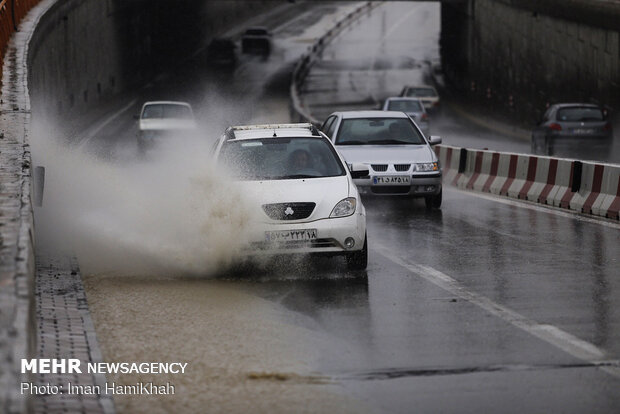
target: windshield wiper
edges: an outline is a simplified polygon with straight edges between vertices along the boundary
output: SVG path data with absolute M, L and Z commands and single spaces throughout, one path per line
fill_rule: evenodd
M 369 144 L 416 144 L 414 143 L 409 141 L 405 141 L 392 139 L 385 139 L 383 140 L 374 140 L 369 142 Z
M 294 174 L 292 175 L 288 175 L 284 176 L 274 177 L 274 179 L 294 179 L 313 178 L 320 178 L 321 176 L 314 175 L 300 174 Z
M 336 145 L 366 145 L 369 143 L 367 142 L 366 142 L 354 140 L 354 141 L 337 142 Z

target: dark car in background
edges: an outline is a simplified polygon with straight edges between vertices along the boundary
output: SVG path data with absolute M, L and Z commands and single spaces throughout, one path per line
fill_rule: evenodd
M 538 124 L 532 131 L 531 140 L 531 149 L 533 154 L 553 155 L 556 148 L 564 146 L 574 146 L 587 147 L 611 144 L 613 137 L 612 125 L 608 118 L 608 111 L 604 108 L 594 104 L 582 103 L 563 103 L 551 105 L 547 110 Z
M 271 51 L 271 33 L 265 27 L 249 27 L 242 36 L 241 43 L 242 53 L 249 54 L 269 55 Z
M 234 67 L 237 63 L 237 55 L 236 51 L 237 47 L 233 40 L 229 38 L 214 38 L 209 44 L 207 48 L 207 65 L 219 67 Z

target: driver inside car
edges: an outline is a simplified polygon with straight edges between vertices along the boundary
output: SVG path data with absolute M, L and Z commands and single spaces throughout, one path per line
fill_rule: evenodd
M 302 149 L 299 149 L 292 152 L 289 157 L 289 165 L 290 171 L 294 173 L 298 173 L 312 168 L 313 166 L 312 160 L 310 155 L 307 151 Z

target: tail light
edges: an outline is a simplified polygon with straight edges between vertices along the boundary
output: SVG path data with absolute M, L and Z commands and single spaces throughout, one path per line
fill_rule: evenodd
M 424 112 L 421 116 L 421 120 L 426 120 L 428 119 L 428 115 L 425 113 Z
M 433 106 L 437 107 L 437 105 L 438 107 L 440 103 L 441 102 L 437 101 L 433 103 Z
M 556 131 L 562 131 L 562 126 L 556 123 L 553 123 L 549 125 L 549 127 L 550 129 Z
M 604 125 L 603 130 L 606 131 L 611 131 L 612 127 L 611 122 L 608 122 Z

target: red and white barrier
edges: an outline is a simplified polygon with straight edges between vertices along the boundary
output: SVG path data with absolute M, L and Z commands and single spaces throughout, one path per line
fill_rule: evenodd
M 610 167 L 605 167 L 603 174 L 601 189 L 601 192 L 599 196 L 592 206 L 591 213 L 595 215 L 604 216 L 615 219 L 619 219 L 620 211 L 620 166 L 614 166 Z
M 529 155 L 465 149 L 442 145 L 435 148 L 443 169 L 444 183 L 473 191 L 486 192 L 576 211 L 582 213 L 606 217 L 618 220 L 620 215 L 620 165 L 607 164 Z

